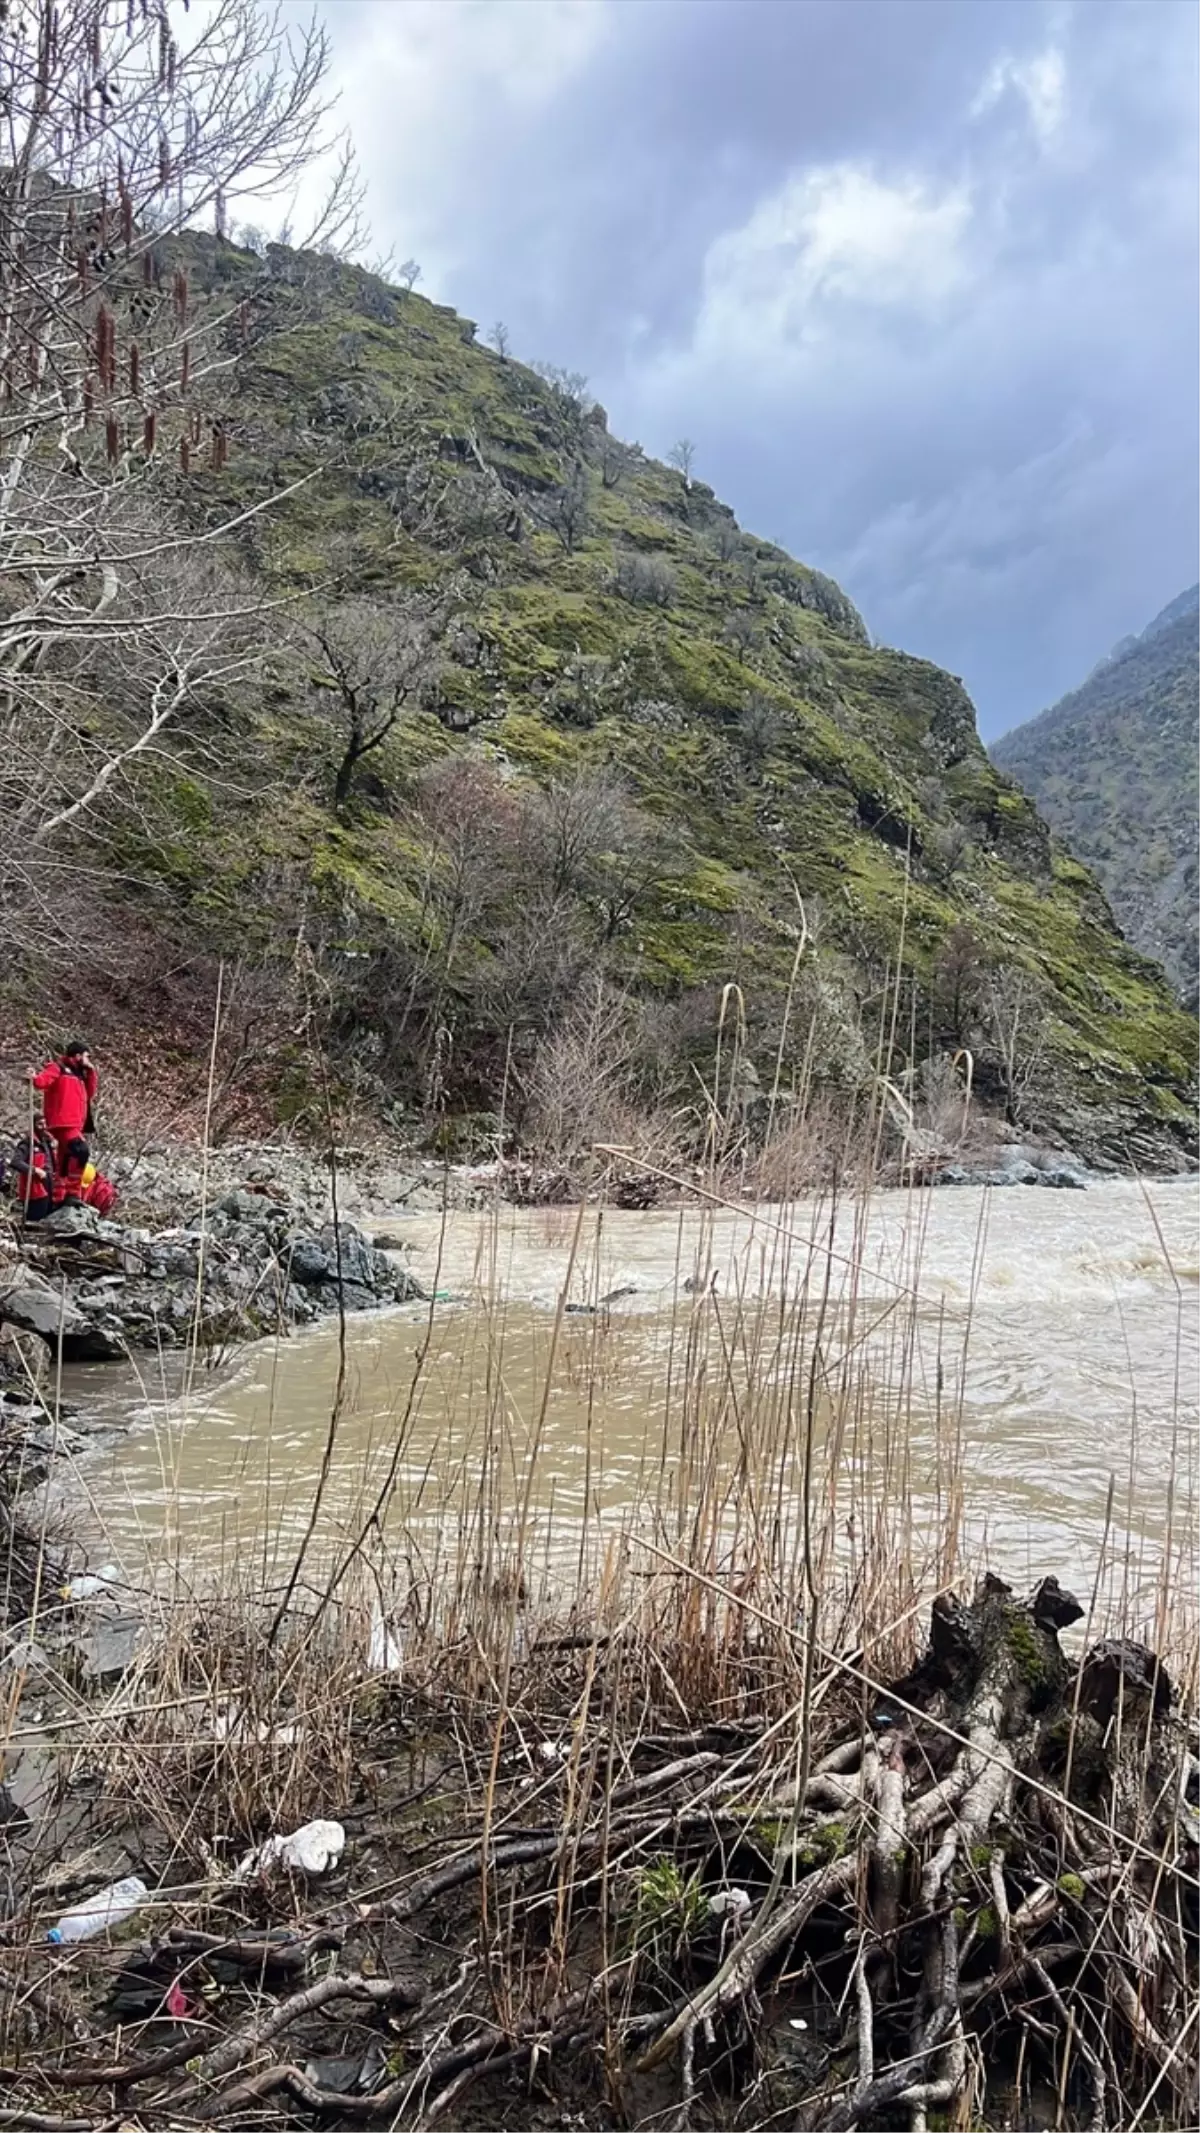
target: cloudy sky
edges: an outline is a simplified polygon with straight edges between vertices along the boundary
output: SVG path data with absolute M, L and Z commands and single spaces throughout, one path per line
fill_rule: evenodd
M 421 288 L 480 322 L 505 321 L 516 353 L 585 372 L 615 431 L 662 456 L 683 433 L 697 441 L 697 469 L 749 526 L 841 580 L 877 637 L 937 660 L 965 678 L 989 737 L 1042 708 L 1197 576 L 1196 12 L 1190 0 L 318 0 L 333 40 L 336 78 L 363 165 L 376 244 L 422 262 Z

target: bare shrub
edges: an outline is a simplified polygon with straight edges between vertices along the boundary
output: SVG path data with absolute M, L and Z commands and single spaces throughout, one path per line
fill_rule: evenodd
M 828 1096 L 815 1097 L 811 1093 L 803 1100 L 784 1100 L 760 1145 L 749 1153 L 742 1173 L 744 1190 L 756 1199 L 781 1202 L 826 1186 L 846 1173 L 848 1147 L 852 1138 L 852 1110 Z
M 940 1025 L 955 1044 L 965 1043 L 978 1016 L 987 978 L 983 954 L 973 928 L 961 922 L 950 929 L 938 954 L 933 973 L 933 992 L 934 1008 Z
M 598 1148 L 620 1149 L 621 1155 L 608 1159 L 615 1168 L 618 1186 L 628 1188 L 645 1169 L 677 1171 L 684 1161 L 687 1113 L 661 1103 L 648 1105 L 639 1072 L 642 1037 L 638 1005 L 595 975 L 583 982 L 563 1020 L 540 1047 L 525 1078 L 528 1103 L 524 1132 L 525 1143 L 536 1151 L 537 1163 L 556 1176 L 579 1178 Z
M 720 562 L 727 563 L 732 561 L 738 553 L 742 542 L 742 534 L 733 517 L 722 516 L 717 525 L 714 538 L 714 543 Z
M 965 826 L 955 820 L 945 824 L 934 823 L 926 834 L 924 848 L 927 861 L 934 870 L 951 880 L 960 870 L 972 847 L 970 835 Z
M 616 561 L 613 580 L 614 588 L 621 597 L 640 605 L 668 607 L 674 603 L 676 588 L 675 573 L 664 558 L 643 555 L 631 551 L 619 553 Z
M 559 401 L 579 414 L 585 413 L 593 404 L 586 374 L 552 363 L 536 361 L 528 366 L 551 390 Z
M 779 707 L 773 699 L 762 692 L 754 692 L 748 697 L 745 707 L 734 731 L 735 744 L 749 772 L 753 775 L 760 774 L 769 755 L 779 747 L 787 731 L 786 721 Z
M 576 1169 L 597 1141 L 619 1138 L 631 1109 L 631 1068 L 634 1055 L 629 1004 L 597 978 L 587 985 L 561 1026 L 541 1046 L 526 1080 L 529 1103 L 528 1131 L 538 1149 L 540 1160 L 563 1169 Z
M 745 608 L 734 608 L 726 617 L 722 626 L 722 636 L 741 655 L 757 648 L 761 638 L 761 627 L 758 619 Z

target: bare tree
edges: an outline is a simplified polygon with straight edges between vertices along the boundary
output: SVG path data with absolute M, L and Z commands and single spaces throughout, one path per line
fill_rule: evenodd
M 497 321 L 491 330 L 489 337 L 491 345 L 502 362 L 507 360 L 511 346 L 509 330 L 503 321 Z
M 255 610 L 214 563 L 223 538 L 273 501 L 235 509 L 195 531 L 168 522 L 155 498 L 163 459 L 221 472 L 229 434 L 215 388 L 236 359 L 235 313 L 228 303 L 197 304 L 182 257 L 166 248 L 184 229 L 208 225 L 223 234 L 234 203 L 293 190 L 302 170 L 325 150 L 327 39 L 317 24 L 294 32 L 251 0 L 214 0 L 201 19 L 181 17 L 163 3 L 109 8 L 93 0 L 12 0 L 0 12 L 0 717 L 8 750 L 5 799 L 27 845 L 43 845 L 94 808 L 200 695 L 202 674 L 243 672 L 256 647 L 241 626 Z M 349 156 L 343 153 L 310 245 L 354 240 L 358 195 Z M 71 735 L 67 705 L 112 678 L 122 698 L 106 742 Z M 221 601 L 232 629 L 222 639 Z
M 432 673 L 440 617 L 424 602 L 386 608 L 368 600 L 345 600 L 313 622 L 308 633 L 320 657 L 314 685 L 332 699 L 340 749 L 334 781 L 334 806 L 340 814 L 347 807 L 358 765 L 387 741 L 403 713 Z
M 722 628 L 724 636 L 740 654 L 753 651 L 759 644 L 760 630 L 757 619 L 744 608 L 733 608 L 726 616 Z
M 682 437 L 673 446 L 668 455 L 668 463 L 681 474 L 686 489 L 690 490 L 692 470 L 695 462 L 696 448 L 694 441 L 687 437 Z
M 551 389 L 557 397 L 575 411 L 581 413 L 591 404 L 586 374 L 554 364 L 538 361 L 529 366 Z
M 572 553 L 586 535 L 590 514 L 588 471 L 582 460 L 576 460 L 571 469 L 566 483 L 555 504 L 554 511 L 555 528 L 565 550 Z
M 401 263 L 397 271 L 398 280 L 405 291 L 411 293 L 422 276 L 421 264 L 414 258 L 410 257 Z
M 947 1035 L 956 1045 L 966 1042 L 978 1012 L 982 993 L 991 992 L 998 979 L 987 982 L 983 954 L 973 929 L 965 922 L 952 927 L 946 936 L 935 962 L 933 975 L 935 1007 Z
M 1047 1012 L 1042 988 L 1029 972 L 1013 964 L 1003 964 L 989 972 L 982 987 L 983 1019 L 999 1064 L 1008 1123 L 1020 1125 L 1026 1099 L 1046 1056 L 1048 1039 Z

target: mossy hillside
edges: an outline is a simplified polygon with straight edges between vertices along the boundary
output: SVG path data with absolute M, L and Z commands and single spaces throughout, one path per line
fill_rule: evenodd
M 229 400 L 230 464 L 195 483 L 184 507 L 212 512 L 312 477 L 246 532 L 246 559 L 281 588 L 349 587 L 386 602 L 455 580 L 470 630 L 448 648 L 434 692 L 373 762 L 346 822 L 329 813 L 330 741 L 298 681 L 253 718 L 266 776 L 304 789 L 284 810 L 306 850 L 303 870 L 335 943 L 415 937 L 430 854 L 412 797 L 420 770 L 447 752 L 488 760 L 519 781 L 568 778 L 584 768 L 611 767 L 680 848 L 669 884 L 650 884 L 612 959 L 621 980 L 672 993 L 734 977 L 780 995 L 792 969 L 797 891 L 819 924 L 819 954 L 851 960 L 868 995 L 899 965 L 921 1024 L 947 934 L 968 923 L 985 960 L 1025 970 L 1046 996 L 1053 1068 L 1038 1099 L 1043 1120 L 1085 1143 L 1185 1127 L 1194 1035 L 1153 967 L 1120 941 L 1093 877 L 1054 843 L 1031 801 L 987 759 L 962 683 L 926 662 L 871 644 L 854 607 L 831 581 L 741 530 L 710 490 L 613 439 L 599 410 L 476 341 L 470 321 L 360 271 L 273 250 L 266 260 L 200 239 L 189 246 L 193 283 L 204 300 L 237 296 L 243 305 Z M 179 798 L 176 832 L 232 880 L 254 870 L 242 846 L 275 833 L 222 802 L 206 824 Z

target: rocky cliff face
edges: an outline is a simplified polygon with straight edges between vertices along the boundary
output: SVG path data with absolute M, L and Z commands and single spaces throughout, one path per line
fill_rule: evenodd
M 136 806 L 114 806 L 89 829 L 88 851 L 127 946 L 99 1013 L 152 1025 L 184 1054 L 197 1040 L 179 970 L 197 998 L 220 957 L 254 1001 L 238 1084 L 293 1117 L 315 1102 L 300 1032 L 319 1009 L 340 1082 L 390 1116 L 486 1114 L 561 1135 L 564 1091 L 574 1075 L 581 1133 L 628 1105 L 694 1109 L 728 985 L 738 987 L 743 1087 L 864 1089 L 880 1071 L 915 1102 L 930 1060 L 970 1046 L 977 1092 L 1021 1126 L 1113 1159 L 1168 1160 L 1189 1137 L 1192 1034 L 1155 967 L 1119 938 L 1093 875 L 1054 840 L 1030 797 L 986 756 L 962 684 L 928 663 L 873 644 L 853 605 L 833 582 L 740 527 L 710 489 L 617 440 L 577 380 L 535 371 L 478 344 L 471 322 L 363 272 L 273 249 L 266 257 L 199 240 L 188 248 L 195 301 L 228 309 L 227 463 L 176 483 L 173 508 L 212 521 L 291 482 L 303 485 L 241 531 L 242 567 L 288 598 L 260 685 L 208 693 L 164 757 L 139 763 Z M 350 713 L 329 657 L 307 630 L 319 610 L 403 679 L 401 715 L 345 772 Z
M 1096 871 L 1124 933 L 1139 949 L 1161 961 L 1186 1005 L 1196 1008 L 1198 989 L 1196 807 L 1200 734 L 1200 587 L 1194 587 L 1167 606 L 1140 635 L 1123 640 L 1078 689 L 995 745 L 992 758 L 1021 784 L 1073 851 Z

